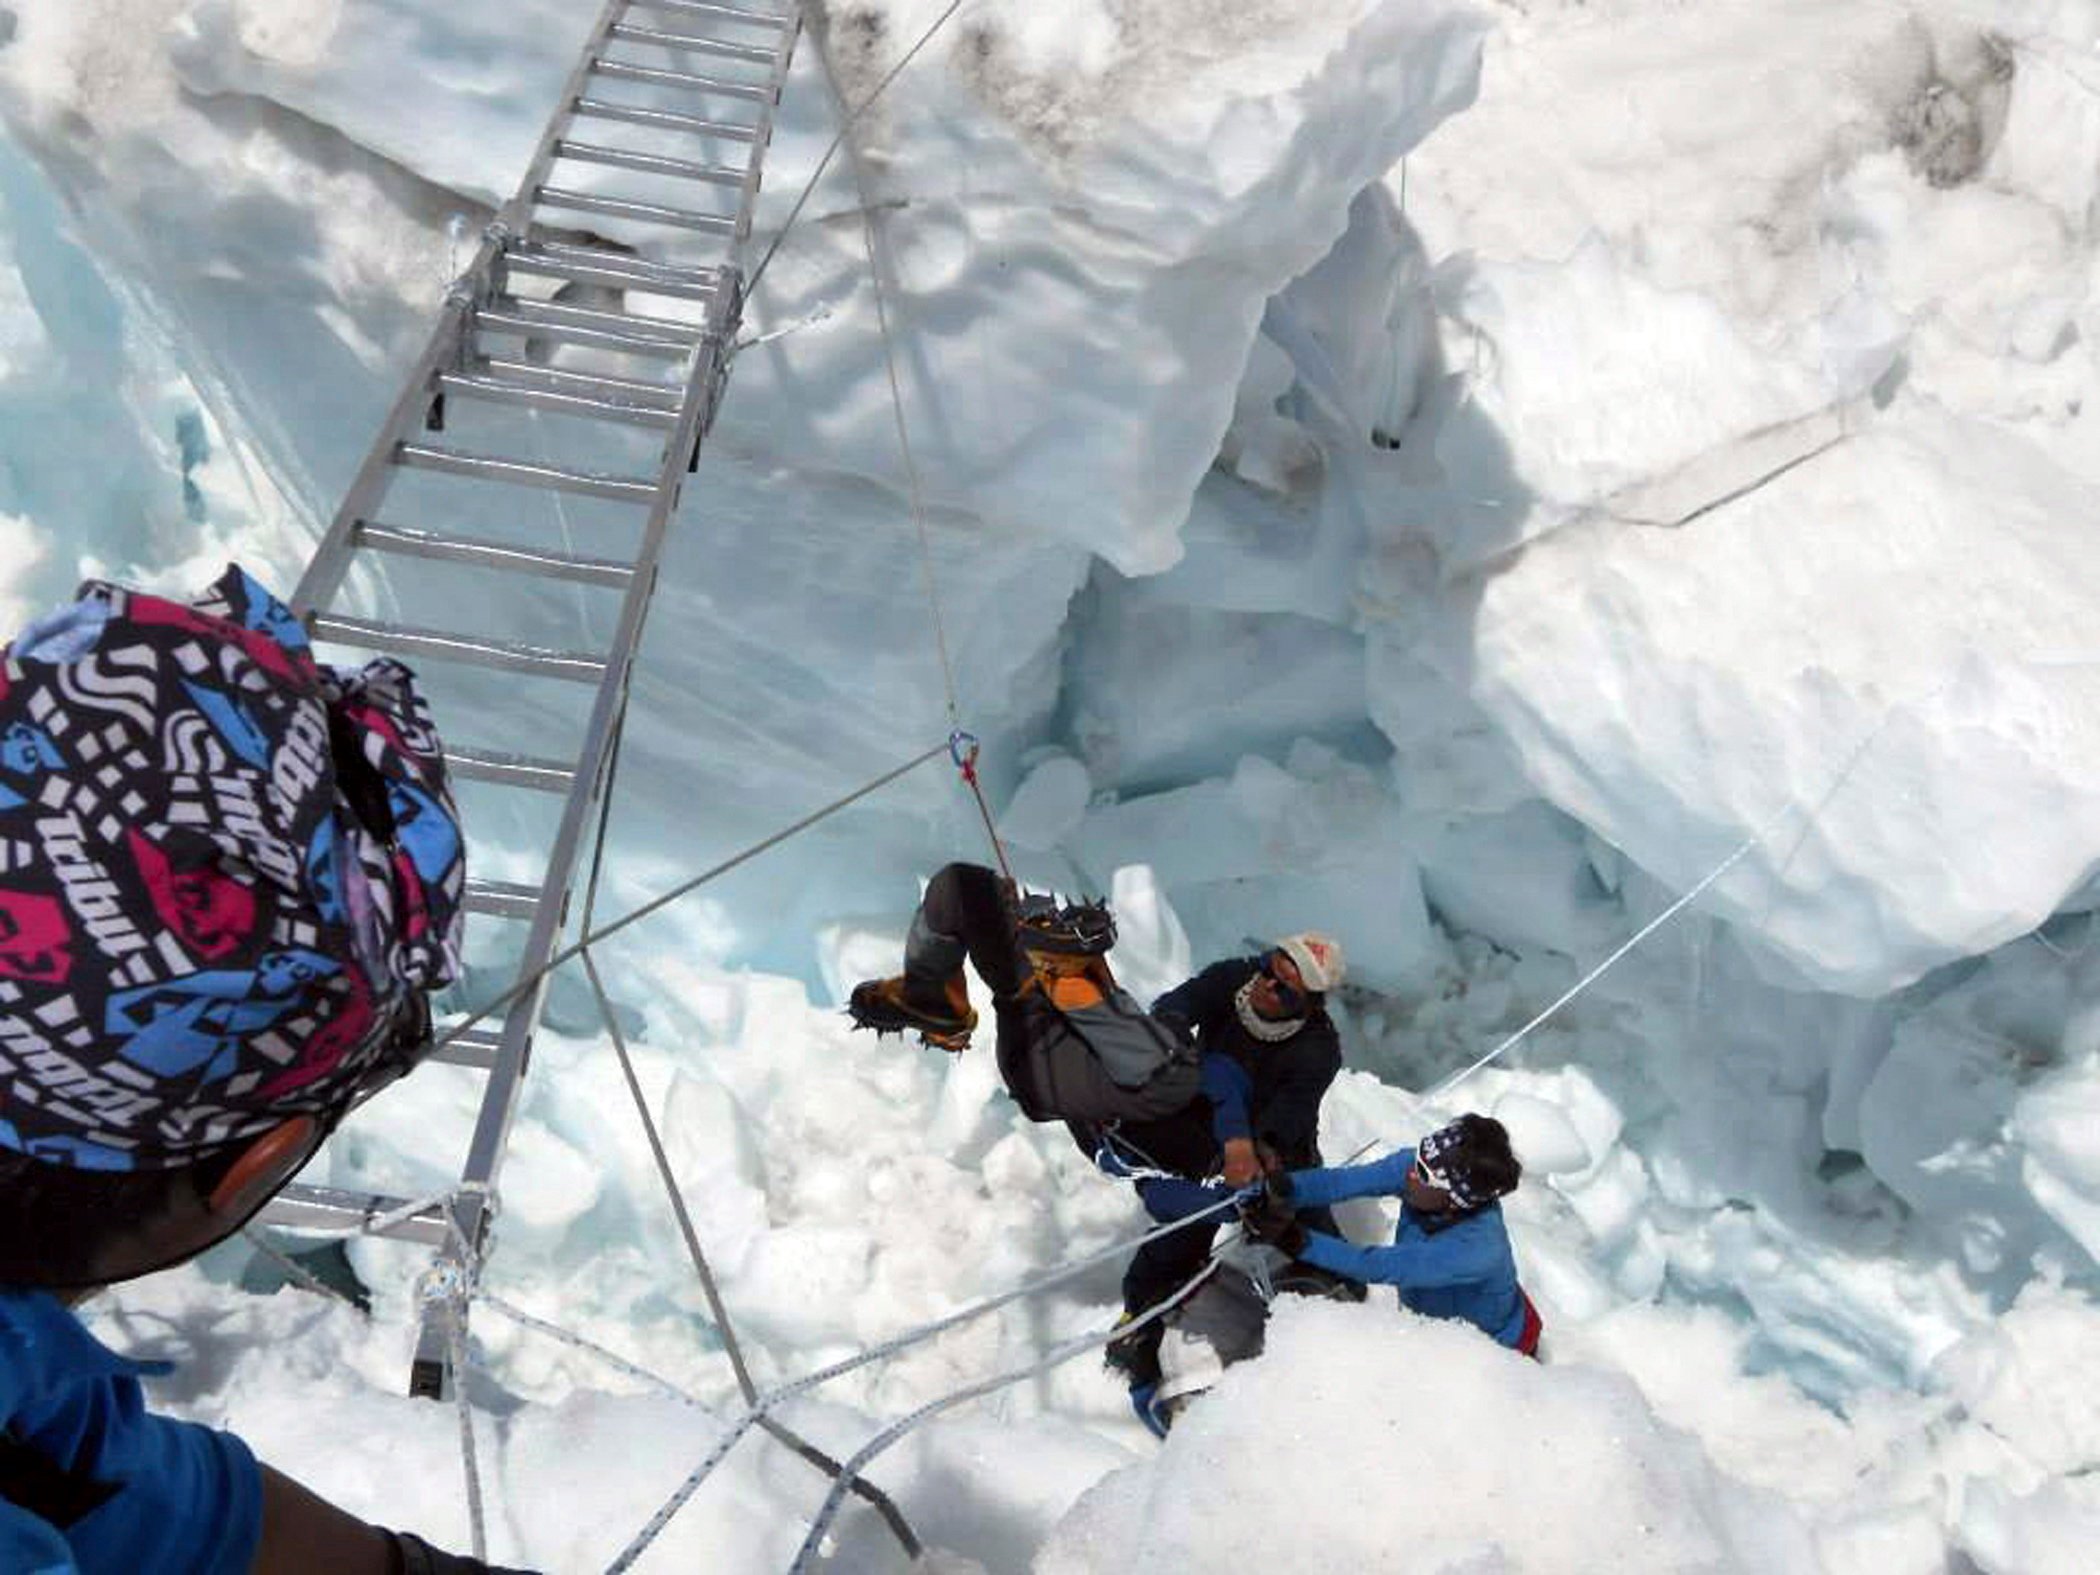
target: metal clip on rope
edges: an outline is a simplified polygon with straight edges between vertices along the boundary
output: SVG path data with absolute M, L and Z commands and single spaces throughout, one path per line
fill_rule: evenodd
M 1014 877 L 981 787 L 976 768 L 982 746 L 975 735 L 959 727 L 950 732 L 948 744 L 950 756 L 972 794 L 981 817 L 1002 876 L 1011 884 Z

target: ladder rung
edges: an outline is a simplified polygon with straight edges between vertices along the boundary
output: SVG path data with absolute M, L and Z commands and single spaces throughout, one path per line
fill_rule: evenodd
M 370 1193 L 357 1193 L 336 1189 L 293 1184 L 278 1191 L 259 1216 L 263 1223 L 288 1229 L 324 1230 L 338 1234 L 364 1231 L 373 1221 L 395 1214 L 414 1200 Z M 447 1243 L 449 1235 L 442 1204 L 432 1203 L 375 1234 L 432 1245 Z
M 591 64 L 590 73 L 609 79 L 638 82 L 760 103 L 773 102 L 777 93 L 770 83 L 741 82 L 597 57 Z
M 721 292 L 720 278 L 711 270 L 665 270 L 624 253 L 596 252 L 589 248 L 534 247 L 510 249 L 505 255 L 505 263 L 514 271 L 654 293 L 670 297 L 713 301 Z
M 561 302 L 512 297 L 491 303 L 494 310 L 544 326 L 559 325 L 591 328 L 606 332 L 658 340 L 688 348 L 706 333 L 706 325 L 686 320 L 576 306 Z
M 692 341 L 677 342 L 664 337 L 615 332 L 577 322 L 566 322 L 522 311 L 485 308 L 475 314 L 475 327 L 482 332 L 527 338 L 536 338 L 621 351 L 629 354 L 650 355 L 681 359 L 690 353 Z
M 608 665 L 603 658 L 585 653 L 567 653 L 519 644 L 484 640 L 433 630 L 413 628 L 331 613 L 316 615 L 311 621 L 311 632 L 316 639 L 407 655 L 460 661 L 527 674 L 596 683 L 604 677 Z
M 665 263 L 601 243 L 585 246 L 549 239 L 539 239 L 532 243 L 532 254 L 573 262 L 599 260 L 602 264 L 665 283 L 708 286 L 708 299 L 713 300 L 734 292 L 737 279 L 736 270 L 727 266 L 690 266 Z
M 761 11 L 703 0 L 629 0 L 633 7 L 650 9 L 666 13 L 753 26 L 771 26 L 785 30 L 793 25 L 794 15 Z
M 448 768 L 453 777 L 549 792 L 566 793 L 575 780 L 575 768 L 559 762 L 524 756 L 452 746 L 448 746 L 445 753 Z
M 435 1036 L 439 1042 L 428 1059 L 434 1062 L 466 1066 L 486 1070 L 494 1067 L 502 1040 L 502 1028 L 482 1025 L 467 1030 L 446 1042 L 448 1032 L 440 1026 Z
M 704 213 L 661 205 L 602 197 L 552 186 L 540 186 L 534 194 L 535 204 L 542 207 L 626 218 L 710 233 L 732 235 L 738 232 L 739 222 L 734 215 Z
M 583 373 L 502 358 L 483 357 L 475 364 L 507 381 L 529 384 L 673 412 L 680 408 L 684 390 L 670 385 L 593 373 Z
M 357 541 L 363 546 L 409 556 L 456 562 L 476 567 L 531 573 L 542 576 L 623 590 L 633 580 L 632 566 L 615 560 L 578 557 L 471 537 L 444 535 L 375 522 L 360 522 L 356 528 Z
M 540 888 L 514 883 L 470 878 L 466 883 L 464 905 L 467 911 L 499 917 L 529 921 L 537 912 L 540 899 Z
M 461 374 L 441 374 L 438 385 L 443 393 L 490 402 L 524 406 L 556 413 L 668 429 L 676 426 L 677 413 L 578 394 L 520 385 L 496 378 Z
M 752 143 L 756 140 L 759 128 L 755 125 L 722 121 L 688 113 L 579 97 L 572 105 L 572 112 L 579 116 L 624 122 L 691 134 L 700 137 Z
M 399 444 L 394 457 L 402 465 L 448 474 L 460 475 L 644 505 L 654 500 L 658 489 L 655 481 L 572 470 L 536 462 L 519 461 L 416 444 Z
M 556 142 L 554 152 L 557 159 L 601 165 L 730 187 L 742 187 L 748 172 L 733 167 L 644 153 L 563 139 Z
M 617 41 L 673 50 L 685 50 L 754 64 L 769 65 L 778 57 L 778 46 L 746 44 L 706 37 L 623 24 L 613 26 L 610 36 Z

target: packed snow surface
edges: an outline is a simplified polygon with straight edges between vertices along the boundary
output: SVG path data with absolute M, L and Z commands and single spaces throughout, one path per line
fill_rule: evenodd
M 1549 1323 L 1545 1366 L 1372 1302 L 1281 1308 L 1266 1357 L 1232 1371 L 1157 1449 L 1089 1359 L 935 1416 L 870 1465 L 947 1570 L 1295 1569 L 1812 1571 L 1844 1575 L 2083 1572 L 2100 1522 L 2100 1313 L 2100 973 L 2091 896 L 2100 851 L 2095 242 L 2100 6 L 2095 0 L 1629 0 L 1465 5 L 1384 0 L 976 0 L 867 112 L 771 264 L 657 602 L 623 769 L 608 902 L 649 895 L 938 741 L 949 728 L 935 611 L 1000 830 L 1026 878 L 1117 898 L 1120 974 L 1142 995 L 1287 929 L 1332 929 L 1353 958 L 1326 1152 L 1381 1151 L 1468 1107 L 1502 1116 L 1530 1170 L 1508 1209 L 1524 1279 Z M 555 0 L 32 0 L 0 14 L 0 615 L 12 624 L 98 571 L 193 587 L 230 555 L 286 586 L 361 456 L 451 277 L 516 179 L 591 18 Z M 789 1379 L 1138 1233 L 1136 1203 L 1004 1099 L 985 1048 L 956 1060 L 846 1032 L 835 1007 L 853 980 L 892 969 L 919 877 L 984 846 L 974 804 L 930 769 L 749 866 L 607 951 L 622 1027 L 759 1383 Z M 547 1570 L 603 1569 L 735 1420 L 737 1393 L 586 991 L 559 980 L 509 1159 L 489 1291 L 657 1372 L 684 1400 L 483 1307 L 471 1381 L 496 1556 Z M 466 1544 L 456 1417 L 400 1397 L 423 1251 L 371 1241 L 350 1249 L 373 1319 L 276 1283 L 244 1248 L 105 1297 L 93 1317 L 113 1342 L 185 1356 L 162 1401 L 242 1430 L 263 1454 L 364 1515 Z M 792 1401 L 791 1424 L 842 1456 L 890 1421 L 1111 1319 L 1114 1261 Z M 934 0 L 836 0 L 814 8 L 768 162 L 761 240 L 776 234 L 839 123 L 945 8 Z M 640 1567 L 786 1568 L 825 1488 L 804 1463 L 756 1436 L 740 1443 Z M 433 1066 L 355 1118 L 319 1179 L 413 1196 L 448 1183 L 479 1095 L 470 1073 Z M 1497 1062 L 1447 1094 L 1419 1094 L 1501 1044 L 1723 864 L 1721 877 Z M 902 1565 L 878 1519 L 857 1506 L 836 1524 L 830 1568 Z M 499 878 L 530 857 L 527 819 L 485 804 L 475 854 Z M 923 565 L 885 370 L 894 352 L 926 516 Z M 531 727 L 494 685 L 465 710 Z M 1359 1241 L 1390 1227 L 1370 1203 L 1343 1210 Z

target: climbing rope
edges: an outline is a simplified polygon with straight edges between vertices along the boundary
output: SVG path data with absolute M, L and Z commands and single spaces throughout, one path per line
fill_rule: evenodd
M 1422 1098 L 1430 1103 L 1505 1054 L 1584 992 L 1618 962 L 1690 904 L 1760 844 L 1761 835 L 1749 836 L 1687 892 L 1679 897 L 1561 995 L 1494 1048 L 1465 1067 L 1439 1081 Z
M 1045 1372 L 1076 1357 L 1165 1317 L 1204 1284 L 1217 1269 L 1213 1258 L 1170 1296 L 1153 1305 L 1137 1318 L 1081 1336 L 1055 1347 L 1035 1362 L 994 1375 L 925 1404 L 878 1433 L 849 1458 L 845 1468 L 853 1473 L 863 1470 L 869 1462 L 923 1422 L 955 1406 Z M 824 1501 L 791 1566 L 790 1575 L 803 1575 L 813 1564 L 845 1497 L 836 1484 Z
M 999 836 L 976 770 L 979 748 L 978 740 L 971 733 L 958 729 L 950 734 L 949 752 L 965 784 L 972 794 L 1002 875 L 1011 884 L 1014 879 L 1002 840 Z
M 795 224 L 825 171 L 852 129 L 918 55 L 960 10 L 963 0 L 952 1 L 847 117 L 802 188 L 783 223 L 745 285 L 746 297 L 752 293 Z
M 587 1353 L 605 1365 L 692 1408 L 706 1409 L 701 1400 L 674 1382 L 620 1355 L 602 1344 L 578 1335 L 521 1308 L 484 1287 L 477 1290 L 476 1303 L 529 1330 Z
M 746 1406 L 755 1406 L 759 1397 L 733 1326 L 636 1073 L 627 1045 L 592 955 L 587 949 L 582 959 L 654 1159 Z M 802 1458 L 833 1477 L 837 1492 L 851 1491 L 872 1502 L 910 1558 L 919 1558 L 923 1548 L 901 1513 L 888 1497 L 856 1475 L 845 1476 L 839 1463 L 768 1415 L 759 1415 L 759 1425 Z
M 314 1274 L 290 1255 L 278 1249 L 253 1225 L 243 1226 L 240 1234 L 256 1252 L 274 1264 L 286 1276 L 287 1281 L 317 1294 L 336 1297 L 361 1311 L 355 1298 Z
M 814 35 L 819 61 L 832 94 L 843 116 L 839 137 L 846 148 L 860 207 L 862 236 L 881 340 L 893 421 L 906 478 L 921 567 L 945 693 L 950 728 L 959 727 L 960 711 L 940 598 L 935 578 L 921 480 L 911 441 L 898 374 L 896 350 L 890 326 L 885 283 L 877 236 L 876 211 L 871 202 L 861 152 L 851 133 L 860 112 L 846 113 L 846 102 L 822 34 Z M 935 25 L 936 31 L 956 9 L 953 5 Z
M 631 910 L 599 929 L 588 928 L 579 939 L 459 1023 L 451 1025 L 436 1046 L 447 1046 L 537 986 L 550 972 L 581 955 L 586 948 L 619 933 L 750 860 L 797 835 L 947 751 L 945 742 L 926 750 L 880 776 Z
M 447 1300 L 443 1312 L 448 1359 L 453 1369 L 455 1402 L 470 1523 L 472 1552 L 475 1560 L 487 1562 L 486 1522 L 472 1406 L 464 1378 L 467 1368 L 465 1330 L 467 1301 L 464 1292 L 454 1291 Z
M 775 1388 L 760 1396 L 730 1427 L 605 1573 L 620 1575 L 645 1551 L 760 1416 L 792 1399 L 838 1377 L 889 1357 L 1025 1298 L 1064 1283 L 1113 1258 L 1119 1258 L 1155 1240 L 1236 1206 L 1237 1196 L 1228 1194 L 1215 1205 L 1158 1227 L 1131 1241 L 1119 1242 L 1066 1263 L 1043 1276 L 903 1332 L 856 1355 Z M 1195 1284 L 1194 1278 L 1183 1289 L 1128 1324 L 1124 1324 L 1079 1347 L 1100 1343 L 1165 1313 Z M 1208 1264 L 1195 1278 L 1208 1276 Z M 849 1462 L 842 1470 L 855 1470 Z

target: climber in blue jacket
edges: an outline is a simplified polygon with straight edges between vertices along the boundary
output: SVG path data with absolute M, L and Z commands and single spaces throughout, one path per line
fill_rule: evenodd
M 1357 1280 L 1395 1285 L 1402 1304 L 1420 1315 L 1467 1321 L 1502 1344 L 1535 1357 L 1542 1326 L 1537 1312 L 1519 1284 L 1509 1237 L 1498 1199 L 1517 1188 L 1522 1173 L 1503 1125 L 1490 1117 L 1470 1113 L 1425 1136 L 1416 1147 L 1364 1165 L 1295 1171 L 1274 1178 L 1242 1220 L 1248 1234 L 1300 1260 Z M 1367 1196 L 1400 1196 L 1402 1207 L 1391 1246 L 1366 1247 L 1305 1227 L 1299 1211 Z

